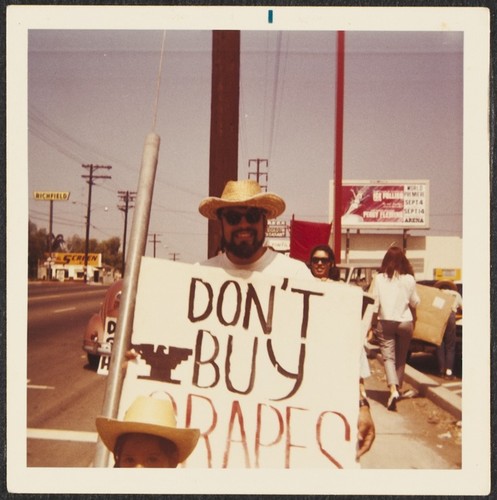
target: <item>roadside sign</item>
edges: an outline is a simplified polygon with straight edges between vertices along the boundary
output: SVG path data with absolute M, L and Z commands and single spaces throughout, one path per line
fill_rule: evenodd
M 50 191 L 34 191 L 34 199 L 38 201 L 65 201 L 69 200 L 70 192 Z
M 117 318 L 106 317 L 104 342 L 109 348 L 109 356 L 100 356 L 100 360 L 98 368 L 97 373 L 101 375 L 109 375 L 110 355 L 117 323 Z
M 433 271 L 435 280 L 439 280 L 460 281 L 461 279 L 461 268 L 452 268 L 448 269 L 442 268 L 434 268 Z
M 429 229 L 429 180 L 389 180 L 387 181 L 342 181 L 342 228 L 350 228 L 393 229 L 398 228 Z M 330 213 L 332 213 L 334 187 L 331 181 L 330 186 Z

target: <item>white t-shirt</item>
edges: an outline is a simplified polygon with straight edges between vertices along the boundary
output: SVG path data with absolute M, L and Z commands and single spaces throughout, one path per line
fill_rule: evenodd
M 377 274 L 374 280 L 372 293 L 375 298 L 378 315 L 379 319 L 404 322 L 414 320 L 409 306 L 415 307 L 421 302 L 416 290 L 416 283 L 414 277 L 408 274 L 395 274 L 390 279 L 385 273 Z
M 295 278 L 313 279 L 312 273 L 309 269 L 302 261 L 294 259 L 279 253 L 269 248 L 267 248 L 264 254 L 254 263 L 243 265 L 235 264 L 229 259 L 225 253 L 220 254 L 201 263 L 201 265 L 207 266 L 218 267 L 222 268 L 228 271 L 239 271 L 237 270 L 265 272 L 277 276 Z
M 454 304 L 453 302 L 452 308 L 453 312 L 457 312 L 457 311 L 460 307 L 462 310 L 462 296 L 457 291 L 448 289 L 442 289 L 442 293 L 443 292 L 454 297 L 455 297 Z

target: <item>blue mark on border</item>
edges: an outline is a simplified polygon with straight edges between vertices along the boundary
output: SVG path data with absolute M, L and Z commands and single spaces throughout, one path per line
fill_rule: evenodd
M 272 23 L 273 21 L 273 12 L 274 11 L 270 10 L 268 12 L 268 23 Z

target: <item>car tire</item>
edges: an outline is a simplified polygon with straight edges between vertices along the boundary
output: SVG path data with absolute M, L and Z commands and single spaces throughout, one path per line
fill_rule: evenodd
M 101 356 L 88 353 L 87 355 L 88 361 L 89 366 L 92 368 L 97 369 L 99 365 L 100 359 L 100 357 Z

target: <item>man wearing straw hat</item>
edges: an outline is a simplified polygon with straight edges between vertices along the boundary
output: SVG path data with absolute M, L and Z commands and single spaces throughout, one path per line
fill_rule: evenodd
M 221 197 L 208 197 L 200 202 L 199 212 L 208 219 L 218 221 L 221 229 L 221 246 L 225 251 L 201 263 L 204 265 L 223 268 L 227 270 L 240 270 L 257 271 L 279 276 L 310 279 L 310 271 L 304 263 L 279 253 L 264 245 L 268 219 L 276 218 L 285 211 L 285 202 L 281 197 L 273 193 L 263 192 L 259 184 L 253 180 L 227 181 Z M 358 425 L 359 447 L 358 445 L 357 459 L 370 449 L 375 437 L 375 431 L 367 400 L 361 397 Z

